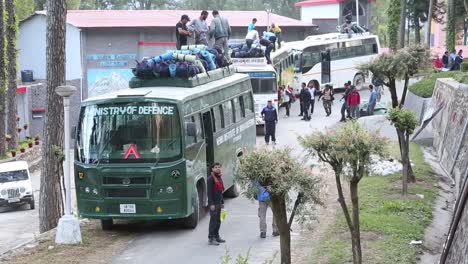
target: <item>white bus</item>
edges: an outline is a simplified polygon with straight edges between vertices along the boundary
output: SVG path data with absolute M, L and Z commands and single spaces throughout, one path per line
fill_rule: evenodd
M 367 33 L 350 35 L 338 33 L 325 34 L 310 36 L 303 41 L 290 43 L 291 51 L 294 55 L 294 61 L 295 65 L 294 70 L 294 88 L 296 93 L 300 93 L 301 83 L 307 83 L 312 80 L 318 81 L 320 85 L 328 84 L 332 84 L 334 88 L 343 87 L 345 82 L 351 81 L 358 89 L 362 87 L 365 81 L 365 75 L 358 70 L 356 66 L 370 61 L 378 55 L 380 47 L 378 36 Z
M 246 74 L 250 76 L 255 106 L 255 110 L 256 124 L 259 129 L 265 124 L 260 114 L 262 110 L 270 99 L 277 110 L 279 109 L 278 100 L 277 74 L 273 66 L 266 63 L 266 59 L 263 57 L 261 58 L 233 58 L 232 62 L 235 67 L 237 72 Z

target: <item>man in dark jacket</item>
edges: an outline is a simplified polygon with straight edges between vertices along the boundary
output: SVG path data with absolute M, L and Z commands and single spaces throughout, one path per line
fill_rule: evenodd
M 269 64 L 273 63 L 271 61 L 271 55 L 270 57 L 271 52 L 274 48 L 274 43 L 272 43 L 269 39 L 265 38 L 261 38 L 259 42 L 260 44 L 261 45 L 266 47 L 265 54 L 266 60 L 267 58 L 267 63 Z
M 209 241 L 209 245 L 218 245 L 225 242 L 219 235 L 219 231 L 221 224 L 220 216 L 221 214 L 221 209 L 224 208 L 224 201 L 223 197 L 224 185 L 222 178 L 221 167 L 221 163 L 215 162 L 211 168 L 211 173 L 207 180 L 207 191 L 208 201 L 210 212 L 209 233 L 208 237 Z
M 343 96 L 341 100 L 343 100 L 343 103 L 341 109 L 341 118 L 340 122 L 345 122 L 346 120 L 346 116 L 345 114 L 347 110 L 349 110 L 349 108 L 347 106 L 347 99 L 349 94 L 351 90 L 351 87 L 349 83 L 345 83 L 344 85 L 345 89 Z M 349 111 L 347 116 L 349 117 Z
M 302 110 L 303 108 L 304 113 L 304 117 L 300 120 L 310 121 L 309 110 L 311 98 L 311 95 L 308 87 L 306 87 L 305 82 L 300 93 L 301 102 L 303 105 Z
M 277 111 L 275 107 L 273 107 L 272 102 L 273 101 L 269 100 L 266 107 L 262 109 L 261 115 L 262 117 L 265 122 L 265 141 L 268 146 L 270 139 L 270 135 L 274 145 L 276 145 L 276 141 L 275 132 L 276 124 L 278 120 L 277 115 Z

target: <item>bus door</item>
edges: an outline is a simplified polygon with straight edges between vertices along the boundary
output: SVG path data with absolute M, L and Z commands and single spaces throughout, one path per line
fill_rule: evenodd
M 321 83 L 323 84 L 332 82 L 331 81 L 331 67 L 330 50 L 326 50 L 321 52 Z
M 214 144 L 213 125 L 213 121 L 212 116 L 210 111 L 206 111 L 208 112 L 203 113 L 203 128 L 205 137 L 206 147 L 206 160 L 207 170 L 208 174 L 212 172 L 209 169 L 214 162 Z

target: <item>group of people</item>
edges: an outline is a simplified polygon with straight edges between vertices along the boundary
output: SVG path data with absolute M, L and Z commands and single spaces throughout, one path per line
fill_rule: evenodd
M 276 51 L 276 44 L 278 44 L 278 48 L 281 48 L 281 28 L 274 23 L 272 23 L 270 31 L 264 31 L 261 38 L 258 31 L 256 27 L 257 19 L 253 18 L 251 23 L 247 26 L 247 33 L 245 39 L 246 44 L 249 49 L 255 46 L 261 45 L 265 47 L 265 55 L 268 64 L 271 64 L 271 51 Z
M 195 36 L 195 45 L 204 45 L 209 46 L 209 40 L 214 39 L 214 45 L 220 48 L 225 56 L 229 57 L 228 41 L 231 36 L 231 28 L 228 21 L 225 17 L 220 16 L 219 11 L 215 10 L 212 11 L 213 18 L 209 27 L 206 21 L 209 15 L 207 11 L 203 10 L 201 13 L 200 17 L 191 21 L 188 15 L 182 15 L 180 21 L 176 25 L 176 46 L 178 50 L 182 46 L 187 45 L 188 37 Z
M 216 161 L 211 167 L 210 174 L 207 179 L 207 192 L 210 215 L 208 238 L 209 245 L 217 246 L 227 241 L 220 236 L 221 218 L 221 213 L 224 206 L 223 191 L 224 193 L 224 183 L 222 177 L 222 164 Z M 266 238 L 267 227 L 266 220 L 266 215 L 268 207 L 270 207 L 270 196 L 265 187 L 260 185 L 258 182 L 252 182 L 253 186 L 257 189 L 257 193 L 255 197 L 258 201 L 259 207 L 258 212 L 260 231 L 260 238 Z M 273 228 L 272 236 L 280 236 L 273 217 L 272 229 Z
M 447 50 L 442 57 L 442 59 L 437 55 L 434 61 L 434 67 L 438 69 L 443 69 L 441 68 L 447 69 L 450 71 L 455 71 L 460 70 L 461 63 L 463 62 L 463 50 L 460 49 L 457 54 L 456 50 L 451 50 L 453 51 L 449 54 Z
M 299 116 L 304 117 L 300 120 L 310 121 L 311 117 L 314 112 L 315 104 L 315 98 L 318 97 L 318 101 L 323 100 L 323 106 L 325 110 L 327 117 L 331 115 L 332 111 L 331 107 L 334 100 L 334 91 L 332 85 L 327 84 L 322 92 L 320 89 L 320 84 L 315 80 L 311 80 L 308 84 L 304 83 L 301 84 L 302 87 L 299 95 L 300 105 L 300 112 Z M 310 114 L 308 113 L 310 108 Z

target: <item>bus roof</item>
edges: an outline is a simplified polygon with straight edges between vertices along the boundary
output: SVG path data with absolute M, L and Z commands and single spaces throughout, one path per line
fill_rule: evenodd
M 276 72 L 273 66 L 268 64 L 264 65 L 257 65 L 259 66 L 254 65 L 236 66 L 236 71 L 240 73 L 257 72 Z
M 343 42 L 364 39 L 377 38 L 377 35 L 367 34 L 352 34 L 351 38 L 348 37 L 348 34 L 334 33 L 328 33 L 330 34 L 325 34 L 309 36 L 303 41 L 299 41 L 291 43 L 287 43 L 292 50 L 302 50 L 308 47 L 319 45 L 334 43 L 339 42 Z
M 138 97 L 163 99 L 181 101 L 187 100 L 198 96 L 201 94 L 206 94 L 224 88 L 227 84 L 240 82 L 248 79 L 248 75 L 236 73 L 228 77 L 201 85 L 193 88 L 171 87 L 160 86 L 158 87 L 151 87 L 128 89 L 121 90 L 86 99 L 82 103 L 82 105 L 96 104 L 104 102 L 111 99 L 124 98 L 133 98 Z

